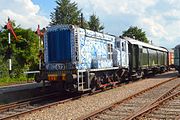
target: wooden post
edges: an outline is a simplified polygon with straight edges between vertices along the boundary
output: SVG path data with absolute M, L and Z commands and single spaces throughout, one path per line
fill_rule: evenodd
M 12 70 L 12 66 L 11 55 L 9 57 L 9 77 L 10 75 Z M 8 49 L 12 49 L 10 48 L 9 47 L 11 47 L 11 35 L 9 31 L 8 35 Z

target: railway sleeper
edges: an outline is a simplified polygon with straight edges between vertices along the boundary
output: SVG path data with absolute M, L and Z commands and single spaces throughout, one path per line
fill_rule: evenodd
M 26 111 L 29 109 L 27 108 L 20 108 L 12 110 L 16 112 L 21 112 Z
M 156 110 L 151 113 L 152 114 L 156 114 L 159 115 L 157 114 L 162 115 L 178 115 L 176 114 L 180 112 L 178 111 L 164 111 Z
M 9 115 L 16 114 L 18 112 L 12 111 L 7 111 L 2 113 L 5 115 Z
M 154 114 L 150 114 L 144 117 L 147 118 L 160 120 L 171 120 L 175 119 L 176 116 L 172 116 L 164 115 Z
M 178 103 L 176 103 L 169 105 L 168 103 L 168 108 L 171 109 L 172 108 L 179 109 L 180 111 L 180 104 L 179 106 L 180 102 Z M 161 108 L 165 108 L 167 107 L 163 107 Z
M 180 113 L 180 109 L 178 105 L 177 105 L 173 107 L 167 107 L 169 108 L 165 107 L 162 107 L 158 109 L 158 110 L 166 112 L 172 112 L 176 111 Z M 176 109 L 176 107 L 177 107 L 177 108 Z
M 113 116 L 105 114 L 101 114 L 96 117 L 97 118 L 103 120 L 117 120 L 125 118 L 123 117 L 117 116 Z
M 121 108 L 123 109 L 115 109 L 111 110 L 112 112 L 123 113 L 123 112 L 128 113 L 130 113 L 134 110 L 130 109 L 125 109 Z
M 133 104 L 129 103 L 125 103 L 127 104 L 123 104 L 122 107 L 129 107 L 136 108 L 142 106 L 140 105 L 144 105 L 140 103 L 136 104 L 138 103 Z
M 117 116 L 122 117 L 126 117 L 132 113 L 130 112 L 116 112 L 108 111 L 104 114 L 111 116 Z

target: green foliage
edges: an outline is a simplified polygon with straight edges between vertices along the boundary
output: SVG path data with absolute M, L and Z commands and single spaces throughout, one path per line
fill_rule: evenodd
M 83 28 L 88 29 L 95 31 L 102 31 L 104 28 L 104 26 L 100 24 L 100 21 L 98 17 L 94 14 L 90 16 L 89 22 L 85 20 L 85 19 L 81 13 L 81 9 L 79 10 L 76 2 L 71 2 L 71 0 L 56 0 L 56 5 L 57 3 L 56 9 L 55 7 L 54 12 L 52 12 L 50 16 L 51 18 L 51 20 L 50 25 L 63 24 L 68 24 L 77 25 Z
M 8 32 L 9 31 L 5 30 L 1 32 L 0 43 L 0 80 L 4 79 L 2 78 L 7 78 L 9 77 L 14 78 L 18 78 L 18 79 L 22 77 L 24 78 L 25 76 L 24 72 L 30 70 L 37 70 L 38 68 L 38 36 L 30 29 L 25 29 L 18 27 L 13 27 L 15 28 L 14 30 L 17 36 L 17 41 L 11 34 L 11 45 L 12 51 L 13 53 L 11 58 L 12 60 L 12 72 L 10 76 L 9 75 L 9 67 L 8 69 L 9 64 L 8 59 L 10 58 L 5 57 L 8 46 Z M 15 26 L 15 23 L 13 23 L 13 26 Z
M 94 14 L 93 13 L 90 17 L 90 19 L 88 23 L 89 29 L 94 31 L 98 31 L 98 32 L 103 30 L 104 28 L 104 26 L 100 24 L 100 22 L 99 17 L 98 17 Z
M 82 25 L 79 27 L 86 29 L 90 29 L 87 21 L 85 20 L 83 20 L 83 27 Z
M 123 35 L 121 36 L 125 37 L 129 37 L 143 42 L 148 43 L 149 43 L 149 42 L 146 36 L 146 33 L 137 27 L 130 27 L 127 31 L 123 31 Z
M 51 20 L 50 25 L 63 24 L 69 24 L 78 25 L 80 24 L 79 20 L 80 21 L 79 19 L 81 11 L 81 10 L 78 9 L 77 3 L 73 2 L 72 2 L 69 0 L 56 0 L 57 5 L 54 12 L 52 12 L 50 16 L 51 16 Z

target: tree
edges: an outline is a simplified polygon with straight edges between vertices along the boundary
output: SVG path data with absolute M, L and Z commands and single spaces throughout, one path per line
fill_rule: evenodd
M 23 76 L 25 71 L 30 70 L 37 70 L 38 68 L 38 37 L 35 33 L 35 32 L 30 29 L 24 29 L 18 26 L 18 27 L 16 26 L 14 20 L 12 23 L 15 32 L 17 36 L 17 41 L 12 35 L 11 37 L 11 41 L 12 55 L 11 60 L 12 58 L 12 76 L 10 77 L 15 77 L 20 78 L 18 77 Z M 7 77 L 8 75 L 8 57 L 6 56 L 6 52 L 8 48 L 8 32 L 7 30 L 3 30 L 1 33 L 0 42 L 0 59 L 1 57 L 0 64 L 0 72 L 2 69 L 3 73 L 3 77 Z
M 78 9 L 77 3 L 73 2 L 72 2 L 69 0 L 56 0 L 57 5 L 54 12 L 52 12 L 50 16 L 51 16 L 51 20 L 50 25 L 63 24 L 68 24 L 79 25 L 80 23 L 79 17 L 80 17 L 81 10 Z
M 149 43 L 149 42 L 144 31 L 142 31 L 142 29 L 137 28 L 139 27 L 133 27 L 131 26 L 127 31 L 123 31 L 123 32 L 122 36 L 125 37 L 129 37 L 143 42 L 148 43 Z
M 100 22 L 99 17 L 98 17 L 94 14 L 93 13 L 90 17 L 90 19 L 88 23 L 89 29 L 94 31 L 98 31 L 98 32 L 103 30 L 104 28 L 104 26 L 100 24 Z

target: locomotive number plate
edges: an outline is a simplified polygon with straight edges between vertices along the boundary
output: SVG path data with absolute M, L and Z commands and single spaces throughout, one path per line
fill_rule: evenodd
M 51 70 L 65 70 L 65 65 L 63 64 L 48 64 L 47 66 L 46 64 L 46 69 Z
M 75 66 L 71 64 L 62 64 L 58 63 L 60 64 L 56 63 L 50 63 L 52 64 L 47 64 L 46 67 L 47 70 L 66 70 L 75 69 Z
M 65 70 L 65 65 L 63 64 L 57 64 L 56 67 L 57 70 Z

